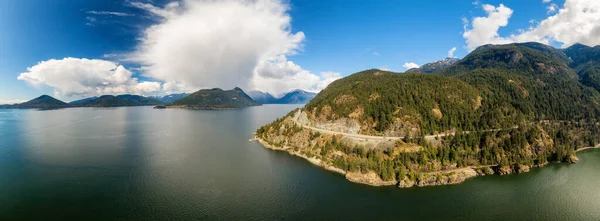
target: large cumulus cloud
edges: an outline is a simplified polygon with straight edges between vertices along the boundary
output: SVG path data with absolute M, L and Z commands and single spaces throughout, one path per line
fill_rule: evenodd
M 132 72 L 128 70 L 123 66 L 111 61 L 95 59 L 75 58 L 65 58 L 63 59 L 52 59 L 40 62 L 32 67 L 27 68 L 27 72 L 21 73 L 17 79 L 36 85 L 46 85 L 54 88 L 56 94 L 68 96 L 77 96 L 82 97 L 109 94 L 122 94 L 126 93 L 139 94 L 146 94 L 160 91 L 161 87 L 160 83 L 147 81 L 142 83 L 136 78 L 132 77 Z
M 169 90 L 218 87 L 227 88 L 240 87 L 247 89 L 258 89 L 274 93 L 297 88 L 302 89 L 319 90 L 323 88 L 323 82 L 329 81 L 329 76 L 324 77 L 312 74 L 286 58 L 301 49 L 305 36 L 303 32 L 293 32 L 291 26 L 291 18 L 288 13 L 289 6 L 278 0 L 225 0 L 221 1 L 203 0 L 184 0 L 179 2 L 174 2 L 161 7 L 147 3 L 133 2 L 133 6 L 140 8 L 158 19 L 158 23 L 145 30 L 135 51 L 128 56 L 130 60 L 141 64 L 144 75 L 164 82 Z

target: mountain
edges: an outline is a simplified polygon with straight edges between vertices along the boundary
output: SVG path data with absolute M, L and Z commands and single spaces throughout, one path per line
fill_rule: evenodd
M 251 98 L 259 103 L 266 104 L 303 104 L 307 103 L 315 97 L 316 93 L 306 91 L 297 89 L 289 92 L 285 94 L 280 98 L 276 98 L 270 94 L 265 92 L 257 91 L 250 91 L 248 94 Z
M 575 44 L 561 51 L 569 58 L 573 61 L 570 66 L 576 69 L 582 65 L 584 65 L 590 62 L 595 63 L 600 62 L 600 46 L 591 47 L 581 44 Z
M 164 103 L 153 98 L 150 98 L 137 95 L 120 95 L 116 96 L 110 95 L 105 95 L 95 98 L 88 98 L 77 101 L 72 102 L 72 106 L 87 107 L 107 107 L 130 106 L 140 106 L 157 105 Z
M 600 46 L 591 47 L 584 45 L 580 44 L 576 44 L 572 46 L 563 50 L 563 53 L 573 61 L 569 65 L 577 74 L 581 80 L 584 85 L 595 88 L 596 90 L 600 90 Z
M 418 68 L 413 68 L 406 71 L 405 73 L 432 73 L 443 69 L 450 66 L 451 65 L 461 60 L 457 58 L 452 58 L 448 57 L 450 58 L 444 58 L 444 59 L 425 64 Z
M 68 107 L 68 104 L 64 102 L 47 95 L 43 95 L 39 97 L 26 102 L 25 103 L 17 104 L 12 105 L 12 108 L 21 108 L 26 109 L 35 108 L 46 109 L 61 108 Z
M 300 156 L 319 159 L 319 165 L 344 174 L 348 180 L 373 185 L 397 185 L 401 187 L 451 184 L 461 182 L 469 177 L 488 174 L 504 174 L 529 171 L 532 166 L 544 166 L 549 162 L 577 162 L 575 152 L 586 146 L 594 146 L 600 142 L 600 93 L 582 82 L 570 64 L 578 60 L 558 49 L 536 43 L 521 43 L 517 44 L 481 46 L 456 63 L 433 74 L 401 74 L 373 69 L 356 73 L 333 82 L 304 107 L 258 129 L 255 137 L 269 148 L 287 151 Z
M 180 93 L 182 94 L 171 94 L 160 97 L 158 96 L 157 96 L 150 97 L 156 99 L 164 103 L 171 103 L 183 98 L 189 95 L 190 94 L 184 93 Z
M 487 45 L 481 46 L 453 65 L 439 72 L 444 75 L 452 75 L 480 69 L 491 69 L 516 73 L 523 75 L 533 76 L 577 78 L 577 74 L 568 65 L 570 59 L 563 54 L 560 50 L 538 43 L 515 43 L 517 44 L 499 45 Z
M 169 107 L 178 107 L 196 109 L 225 109 L 247 107 L 252 106 L 256 106 L 261 105 L 250 97 L 241 89 L 237 87 L 231 90 L 223 90 L 219 88 L 210 89 L 206 89 L 200 90 L 170 104 Z
M 307 103 L 311 100 L 316 96 L 316 93 L 310 92 L 305 91 L 297 89 L 287 93 L 283 96 L 275 101 L 275 103 L 280 104 L 302 104 Z
M 253 90 L 255 91 L 249 91 L 247 94 L 254 100 L 259 103 L 264 104 L 271 104 L 276 102 L 277 100 L 274 96 L 269 93 L 260 91 Z

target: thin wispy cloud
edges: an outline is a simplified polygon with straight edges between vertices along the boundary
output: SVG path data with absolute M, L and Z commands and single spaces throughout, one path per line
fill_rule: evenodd
M 86 16 L 86 21 L 87 19 L 86 25 L 90 26 L 94 26 L 94 24 L 97 20 L 97 18 L 95 17 L 90 16 Z
M 131 14 L 122 12 L 104 11 L 87 11 L 86 13 L 90 14 L 99 15 L 109 15 L 125 17 L 128 16 L 134 16 L 134 14 Z

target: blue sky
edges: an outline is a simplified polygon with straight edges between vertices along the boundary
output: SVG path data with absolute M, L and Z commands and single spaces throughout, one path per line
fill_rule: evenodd
M 470 45 L 534 40 L 556 46 L 580 41 L 589 44 L 597 43 L 583 32 L 575 36 L 567 36 L 557 28 L 537 28 L 538 24 L 552 16 L 560 16 L 559 8 L 570 7 L 564 1 L 524 0 L 457 1 L 423 0 L 419 1 L 379 0 L 364 1 L 352 0 L 335 0 L 319 1 L 309 0 L 275 1 L 265 0 L 271 8 L 285 7 L 282 13 L 272 15 L 246 9 L 236 1 L 228 5 L 212 5 L 215 14 L 193 15 L 194 11 L 202 13 L 204 1 L 187 0 L 178 5 L 167 6 L 173 1 L 149 1 L 43 0 L 0 1 L 0 101 L 27 100 L 43 94 L 49 94 L 68 100 L 105 93 L 118 93 L 159 94 L 210 87 L 231 87 L 238 84 L 245 89 L 257 89 L 277 94 L 296 88 L 317 91 L 333 80 L 365 69 L 376 68 L 404 71 L 403 64 L 411 62 L 419 65 L 446 57 L 449 50 L 456 46 L 455 56 L 460 58 L 468 54 Z M 230 36 L 223 34 L 222 27 L 236 27 L 257 25 L 265 35 L 272 34 L 273 38 L 259 39 L 255 36 L 247 42 L 235 39 L 255 29 L 238 32 L 234 28 Z M 506 25 L 499 24 L 498 37 L 474 39 L 487 31 L 488 22 L 494 32 L 493 21 L 484 21 L 486 27 L 475 27 L 474 19 L 478 17 L 509 20 Z M 149 45 L 152 40 L 170 42 L 163 47 L 185 47 L 183 52 L 166 49 Z M 101 80 L 107 75 L 121 76 L 117 66 L 123 66 L 125 80 Z M 260 17 L 274 20 L 263 24 L 236 22 Z M 52 65 L 40 65 L 35 72 L 27 69 L 50 59 L 60 60 Z M 595 6 L 594 0 L 571 0 L 573 4 Z M 154 33 L 148 28 L 154 25 L 169 31 Z M 529 29 L 533 33 L 543 33 L 542 38 L 520 33 Z M 477 33 L 470 37 L 463 36 L 466 21 L 467 29 Z M 275 26 L 290 25 L 286 28 L 265 27 L 271 24 Z M 77 61 L 79 70 L 68 65 Z M 107 69 L 97 72 L 89 71 L 100 67 Z M 235 8 L 240 12 L 223 15 Z M 249 49 L 239 48 L 244 45 L 255 46 Z M 28 73 L 25 78 L 17 79 L 22 73 Z M 79 78 L 80 72 L 85 72 L 86 78 Z M 582 22 L 592 22 L 588 15 Z M 217 22 L 221 15 L 230 16 Z M 500 8 L 509 10 L 510 14 L 503 13 Z M 179 87 L 166 87 L 165 82 Z M 83 59 L 98 60 L 95 64 Z M 67 61 L 62 59 L 68 57 L 75 59 Z M 181 59 L 169 60 L 181 55 Z M 499 14 L 492 17 L 489 12 Z M 141 82 L 149 83 L 140 87 Z

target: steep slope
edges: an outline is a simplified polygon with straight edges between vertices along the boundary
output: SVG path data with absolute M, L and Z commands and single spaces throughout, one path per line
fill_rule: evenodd
M 461 60 L 457 58 L 444 58 L 444 59 L 425 64 L 418 68 L 413 68 L 406 71 L 406 73 L 433 73 L 437 71 L 441 70 L 454 64 Z
M 24 103 L 12 105 L 13 108 L 21 108 L 25 109 L 32 108 L 39 108 L 43 109 L 60 108 L 68 107 L 68 104 L 64 102 L 47 95 L 43 95 L 39 97 L 31 100 Z
M 226 91 L 218 88 L 210 89 L 204 89 L 191 94 L 186 97 L 176 101 L 170 104 L 169 107 L 175 107 L 197 109 L 225 109 L 247 107 L 252 106 L 256 106 L 261 105 L 253 100 L 241 89 L 236 87 L 236 88 Z
M 95 99 L 93 98 L 89 98 L 81 100 L 76 103 L 72 104 L 73 106 L 84 107 L 109 107 L 130 106 L 143 106 L 163 104 L 161 101 L 151 98 L 141 96 L 137 95 L 120 95 L 116 96 L 110 95 L 105 95 L 99 97 Z
M 417 130 L 423 130 L 427 134 L 452 128 L 465 123 L 459 119 L 473 119 L 479 107 L 479 92 L 474 88 L 458 79 L 445 77 L 437 75 L 399 74 L 374 69 L 357 73 L 331 83 L 326 89 L 322 91 L 310 102 L 306 105 L 305 109 L 309 114 L 311 120 L 323 122 L 341 120 L 353 122 L 356 127 L 360 124 L 360 133 L 364 134 L 396 136 L 404 136 L 407 129 L 417 128 Z

